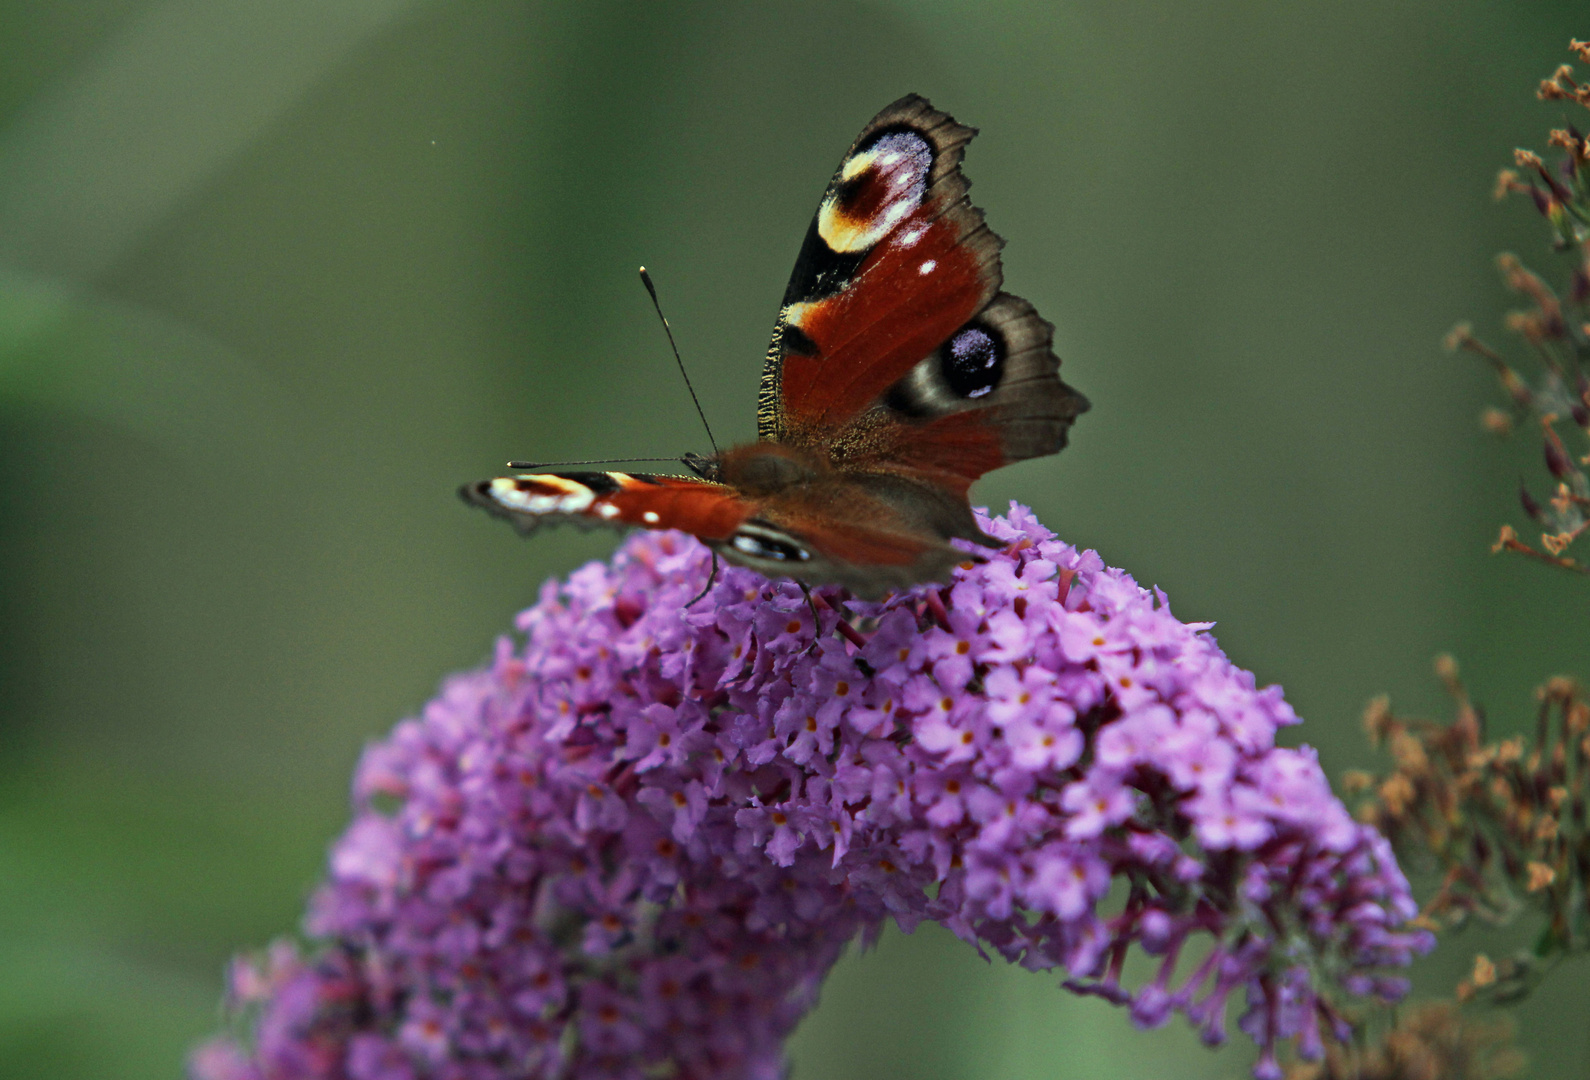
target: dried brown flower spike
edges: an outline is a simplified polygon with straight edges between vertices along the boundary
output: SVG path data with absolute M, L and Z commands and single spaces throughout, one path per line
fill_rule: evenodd
M 1364 721 L 1372 742 L 1388 747 L 1394 767 L 1380 778 L 1358 773 L 1349 779 L 1349 788 L 1367 793 L 1358 815 L 1379 828 L 1411 859 L 1425 852 L 1441 875 L 1441 886 L 1423 908 L 1423 916 L 1435 927 L 1458 925 L 1472 916 L 1503 923 L 1526 909 L 1539 913 L 1544 923 L 1532 953 L 1494 963 L 1485 959 L 1460 989 L 1460 998 L 1479 994 L 1504 999 L 1526 993 L 1555 961 L 1590 950 L 1590 912 L 1584 899 L 1590 882 L 1590 838 L 1585 817 L 1590 785 L 1590 705 L 1582 688 L 1571 679 L 1554 678 L 1538 689 L 1534 737 L 1487 741 L 1483 716 L 1470 701 L 1452 658 L 1443 656 L 1435 666 L 1455 705 L 1450 724 L 1398 717 L 1383 697 L 1370 704 Z
M 1510 416 L 1498 409 L 1487 409 L 1481 424 L 1495 434 L 1508 434 L 1527 416 L 1543 428 L 1545 464 L 1556 485 L 1556 495 L 1543 503 L 1524 488 L 1520 500 L 1531 521 L 1542 528 L 1538 547 L 1525 542 L 1513 528 L 1504 525 L 1492 551 L 1511 551 L 1577 573 L 1590 573 L 1590 566 L 1570 555 L 1570 549 L 1590 527 L 1590 482 L 1584 470 L 1590 458 L 1590 262 L 1590 141 L 1575 125 L 1551 130 L 1547 145 L 1563 153 L 1554 164 L 1529 149 L 1514 150 L 1514 168 L 1501 170 L 1494 193 L 1499 199 L 1516 193 L 1528 196 L 1553 229 L 1553 248 L 1570 256 L 1571 266 L 1566 290 L 1562 296 L 1511 253 L 1500 256 L 1497 263 L 1509 288 L 1527 300 L 1529 306 L 1509 313 L 1506 327 L 1522 339 L 1538 362 L 1540 373 L 1533 381 L 1524 378 L 1505 357 L 1476 338 L 1468 324 L 1461 324 L 1447 336 L 1446 347 L 1479 355 L 1492 365 L 1513 408 Z M 1538 97 L 1549 102 L 1576 102 L 1590 108 L 1590 82 L 1576 81 L 1572 66 L 1564 64 L 1539 85 Z M 1574 40 L 1569 46 L 1579 59 L 1590 60 L 1590 45 Z M 1567 428 L 1567 441 L 1557 425 Z
M 1287 1071 L 1287 1080 L 1493 1080 L 1518 1074 L 1524 1066 L 1524 1057 L 1512 1044 L 1512 1025 L 1504 1020 L 1483 1021 L 1464 1016 L 1460 1009 L 1450 1002 L 1434 1002 L 1403 1010 L 1382 1040 L 1370 1046 L 1330 1044 L 1322 1062 L 1294 1065 Z

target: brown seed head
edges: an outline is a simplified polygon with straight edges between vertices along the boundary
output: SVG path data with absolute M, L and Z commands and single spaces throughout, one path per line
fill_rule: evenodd
M 1510 435 L 1514 427 L 1511 418 L 1503 411 L 1494 407 L 1489 407 L 1482 411 L 1480 422 L 1482 429 L 1493 435 L 1504 436 Z
M 1372 745 L 1378 746 L 1388 731 L 1392 722 L 1392 714 L 1388 695 L 1380 695 L 1373 699 L 1366 708 L 1363 719 L 1363 723 Z
M 1528 878 L 1527 891 L 1532 893 L 1540 891 L 1550 886 L 1556 879 L 1556 871 L 1551 867 L 1539 861 L 1531 861 L 1527 866 Z
M 1393 818 L 1400 818 L 1414 801 L 1417 793 L 1411 780 L 1401 773 L 1394 773 L 1381 784 L 1378 794 L 1386 813 Z

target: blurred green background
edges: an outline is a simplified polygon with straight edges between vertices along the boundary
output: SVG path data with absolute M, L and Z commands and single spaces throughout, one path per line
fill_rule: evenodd
M 1233 659 L 1285 688 L 1332 771 L 1369 762 L 1357 717 L 1376 692 L 1426 712 L 1441 706 L 1429 661 L 1452 650 L 1502 727 L 1527 713 L 1531 687 L 1551 672 L 1588 673 L 1584 585 L 1486 554 L 1521 471 L 1538 475 L 1538 446 L 1491 444 L 1474 420 L 1494 395 L 1487 372 L 1438 350 L 1443 331 L 1465 316 L 1495 340 L 1506 303 L 1490 261 L 1501 247 L 1549 265 L 1534 211 L 1488 198 L 1495 170 L 1562 121 L 1532 90 L 1590 25 L 1583 3 L 1456 0 L 692 3 L 357 0 L 0 0 L 0 1077 L 175 1077 L 187 1046 L 215 1026 L 225 958 L 293 927 L 345 813 L 345 785 L 361 745 L 419 707 L 445 673 L 477 663 L 545 577 L 612 550 L 612 536 L 551 532 L 526 545 L 452 496 L 508 459 L 671 455 L 706 443 L 634 273 L 651 267 L 720 441 L 750 438 L 759 362 L 796 248 L 828 176 L 861 123 L 900 94 L 916 90 L 981 130 L 966 168 L 1006 250 L 1007 283 L 1055 323 L 1066 377 L 1094 401 L 1065 454 L 998 472 L 977 491 L 991 505 L 1019 495 L 1065 536 L 1167 590 L 1182 617 L 1211 619 Z M 844 962 L 793 1047 L 797 1078 L 1176 1078 L 1244 1076 L 1246 1051 L 1204 1052 L 1183 1025 L 1139 1035 L 1115 1009 L 1066 995 L 1048 978 L 988 965 L 932 927 Z M 1537 1077 L 1590 1073 L 1590 1001 L 1564 971 L 1519 1016 Z M 1444 993 L 1482 938 L 1457 939 L 1420 974 L 1428 993 Z

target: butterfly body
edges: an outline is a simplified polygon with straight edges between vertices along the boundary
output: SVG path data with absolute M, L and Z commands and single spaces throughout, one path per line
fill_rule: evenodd
M 967 498 L 971 482 L 999 465 L 1059 451 L 1071 421 L 1087 408 L 1087 400 L 1060 380 L 1050 327 L 1024 300 L 1001 291 L 1000 242 L 968 200 L 959 165 L 964 145 L 974 133 L 914 95 L 885 108 L 861 133 L 830 183 L 800 251 L 774 330 L 758 397 L 758 442 L 683 461 L 695 476 L 606 473 L 523 474 L 467 485 L 463 497 L 529 532 L 544 521 L 561 520 L 688 531 L 733 563 L 811 583 L 837 583 L 867 597 L 947 576 L 954 564 L 978 557 L 949 541 L 994 545 L 975 525 Z

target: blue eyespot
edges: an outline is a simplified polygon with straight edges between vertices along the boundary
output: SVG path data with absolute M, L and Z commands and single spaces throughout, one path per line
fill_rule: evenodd
M 945 382 L 953 393 L 962 398 L 976 399 L 986 395 L 996 388 L 1001 378 L 1004 359 L 1003 343 L 983 326 L 970 325 L 957 332 L 944 347 L 941 354 L 941 370 Z

